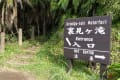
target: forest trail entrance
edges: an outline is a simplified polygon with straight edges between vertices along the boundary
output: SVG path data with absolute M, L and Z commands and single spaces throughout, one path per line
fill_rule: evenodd
M 33 46 L 26 49 L 23 49 L 23 53 L 19 54 L 18 54 L 13 57 L 8 61 L 7 62 L 8 64 L 19 65 L 24 65 L 22 66 L 31 64 L 31 61 L 30 60 L 34 57 L 37 52 L 39 48 L 39 46 Z
M 36 54 L 40 47 L 38 46 L 34 46 L 30 47 L 26 48 L 28 49 L 23 49 L 22 52 L 23 53 L 17 54 L 16 55 L 11 57 L 10 59 L 6 61 L 6 64 L 10 65 L 21 66 L 25 66 L 31 64 L 32 64 L 31 60 Z M 15 69 L 10 69 L 12 68 L 8 69 L 10 68 L 4 68 L 0 69 L 0 80 L 37 80 L 32 76 L 33 75 L 28 72 L 19 71 Z

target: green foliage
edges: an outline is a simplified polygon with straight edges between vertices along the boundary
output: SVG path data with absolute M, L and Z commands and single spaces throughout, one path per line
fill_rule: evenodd
M 109 67 L 108 76 L 110 79 L 108 80 L 118 80 L 120 77 L 119 73 L 120 75 L 120 64 L 119 63 L 115 63 L 117 64 L 114 64 Z
M 96 0 L 96 2 L 102 5 L 106 5 L 104 4 L 109 0 Z
M 67 74 L 66 72 L 67 64 L 63 54 L 64 54 L 63 51 L 63 44 L 64 46 L 63 39 L 63 29 L 58 28 L 60 29 L 55 33 L 53 33 L 52 37 L 46 42 L 45 42 L 43 46 L 38 53 L 37 56 L 40 60 L 38 60 L 44 63 L 47 63 L 47 70 L 50 71 L 46 73 L 49 73 L 46 75 L 49 75 L 49 80 L 82 80 L 80 79 L 85 80 L 98 80 L 99 78 L 98 76 L 93 73 L 92 73 L 86 68 L 85 63 L 79 61 L 75 61 L 74 65 L 75 65 L 73 69 L 71 74 Z
M 76 13 L 81 0 L 73 0 L 73 4 L 75 11 Z
M 13 43 L 17 41 L 17 37 L 9 34 L 10 35 L 6 34 L 5 37 L 6 42 L 10 42 Z
M 118 73 L 119 77 L 120 75 L 119 76 L 120 73 L 120 64 L 119 63 L 115 63 L 117 64 L 111 65 L 109 69 Z
M 34 64 L 29 65 L 25 68 L 28 70 L 31 70 L 37 75 L 41 77 L 42 77 L 46 78 L 41 80 L 45 80 L 88 80 L 98 80 L 98 75 L 96 75 L 88 70 L 83 63 L 76 63 L 76 65 L 73 69 L 73 72 L 70 74 L 66 74 L 66 71 L 65 71 L 67 64 L 66 66 L 66 61 L 63 54 L 63 44 L 64 46 L 63 40 L 64 34 L 63 36 L 64 29 L 63 31 L 64 23 L 65 19 L 72 18 L 85 17 L 94 15 L 98 16 L 97 15 L 103 16 L 101 15 L 108 15 L 112 16 L 112 19 L 113 21 L 118 20 L 119 23 L 120 14 L 119 16 L 120 10 L 120 0 L 30 0 L 33 6 L 41 5 L 40 10 L 42 11 L 40 12 L 42 16 L 41 20 L 43 20 L 43 17 L 46 18 L 46 19 L 45 23 L 47 24 L 49 18 L 52 18 L 49 20 L 52 20 L 52 28 L 55 29 L 52 33 L 51 31 L 52 34 L 50 38 L 47 42 L 43 43 L 43 45 L 42 47 L 36 56 L 36 63 Z M 112 48 L 111 50 L 112 64 L 109 68 L 109 73 L 113 75 L 114 79 L 112 80 L 119 80 L 120 76 L 120 63 L 119 65 L 120 59 L 120 39 L 119 24 L 116 25 L 112 27 L 114 27 L 112 30 L 112 39 L 111 37 L 112 43 L 111 41 Z M 8 57 L 16 53 L 19 53 L 20 51 L 20 47 L 17 46 L 16 43 L 13 45 L 7 45 L 6 50 L 7 54 L 4 54 Z M 38 43 L 36 44 L 36 41 L 29 41 L 24 43 L 23 48 L 27 48 L 28 46 L 35 45 L 40 44 Z M 6 59 L 3 55 L 0 55 L 0 58 L 3 59 L 5 58 Z M 12 38 L 12 42 L 16 41 L 16 38 Z M 7 36 L 7 41 L 9 38 L 9 36 Z M 9 3 L 11 3 L 11 1 L 12 0 L 7 0 L 10 1 Z M 0 62 L 1 63 L 2 63 L 2 59 Z M 49 27 L 46 28 L 49 29 Z
M 66 10 L 68 6 L 69 2 L 69 0 L 59 0 L 58 4 L 62 9 Z
M 12 56 L 16 54 L 19 54 L 21 51 L 19 46 L 17 45 L 15 44 L 17 43 L 8 43 L 5 48 L 6 49 L 5 53 L 0 53 L 0 67 L 4 65 L 5 64 L 5 60 L 6 61 Z
M 87 1 L 87 0 L 83 2 L 81 6 L 82 9 L 87 9 L 86 13 L 87 11 L 88 13 L 88 9 L 89 11 L 92 5 L 93 2 L 94 4 L 94 0 L 91 0 Z M 84 4 L 83 5 L 83 3 L 84 3 Z
M 55 0 L 51 0 L 50 4 L 51 8 L 50 7 L 51 11 L 56 11 L 58 8 L 58 2 Z
M 119 40 L 120 40 L 120 32 L 117 32 L 116 35 L 116 39 Z
M 113 21 L 117 19 L 118 20 L 120 16 L 119 14 L 120 12 L 120 4 L 119 6 L 120 0 L 30 0 L 34 7 L 35 6 L 39 5 L 41 6 L 40 8 L 41 12 L 40 12 L 42 16 L 41 18 L 44 22 L 43 17 L 46 18 L 45 22 L 46 24 L 46 25 L 51 21 L 47 20 L 48 19 L 52 20 L 52 25 L 49 26 L 52 26 L 52 29 L 58 29 L 59 25 L 62 28 L 64 23 L 63 23 L 65 19 L 70 18 L 82 17 L 93 16 L 93 15 L 96 16 L 108 15 L 112 16 Z M 45 27 L 49 28 L 48 26 Z
M 42 1 L 43 0 L 30 0 L 33 5 L 35 5 Z
M 119 28 L 119 24 L 115 24 L 117 25 L 113 25 L 111 39 L 111 58 L 112 64 L 117 63 L 119 63 L 120 61 L 119 56 L 120 58 L 120 41 Z
M 118 79 L 116 80 L 120 80 L 120 78 Z

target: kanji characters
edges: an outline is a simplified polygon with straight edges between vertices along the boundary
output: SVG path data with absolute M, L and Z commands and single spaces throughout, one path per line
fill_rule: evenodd
M 97 33 L 101 34 L 105 34 L 105 28 L 101 26 L 100 27 L 96 27 L 95 30 L 95 34 L 99 34 Z
M 85 33 L 86 31 L 86 34 L 89 34 L 93 31 L 89 29 L 86 29 Z
M 70 28 L 67 28 L 69 36 L 70 35 L 74 34 L 74 28 L 73 27 L 68 27 Z
M 105 28 L 101 26 L 97 27 L 94 28 L 96 29 L 92 29 L 86 28 L 88 29 L 83 29 L 80 27 L 76 27 L 78 28 L 71 27 L 67 28 L 69 36 L 70 35 L 77 34 L 81 34 L 81 35 L 85 34 L 90 35 L 88 34 L 94 33 L 95 35 L 98 34 L 105 35 L 106 33 L 105 32 Z
M 78 58 L 78 54 L 74 54 L 74 58 Z
M 94 61 L 94 60 L 93 56 L 90 56 L 89 59 L 90 61 Z
M 95 44 L 87 44 L 87 47 L 90 48 L 94 48 L 95 46 Z
M 81 27 L 79 27 L 78 29 L 77 27 L 76 34 L 84 34 L 82 31 Z
M 74 46 L 78 47 L 82 47 L 76 42 L 73 42 L 75 43 L 71 46 L 76 47 Z
M 82 47 L 76 42 L 74 42 L 72 46 L 72 44 L 69 39 L 70 38 L 65 38 L 69 46 L 71 46 L 76 47 L 74 46 L 78 47 Z
M 74 54 L 75 52 L 74 57 L 74 58 L 78 58 L 78 55 L 80 50 L 78 49 L 74 49 Z
M 79 49 L 74 49 L 74 53 L 79 53 Z

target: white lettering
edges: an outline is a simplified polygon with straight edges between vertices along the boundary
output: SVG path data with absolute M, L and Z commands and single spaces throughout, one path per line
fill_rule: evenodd
M 68 22 L 67 21 L 66 26 L 79 26 L 77 25 L 81 26 L 79 25 L 85 25 L 85 21 L 81 21 L 83 22 Z
M 107 20 L 99 20 L 97 21 L 88 21 L 88 25 L 92 25 L 103 24 L 107 24 Z
M 93 38 L 82 38 L 76 37 L 76 41 L 85 41 L 86 42 L 87 41 L 92 42 L 93 40 Z
M 94 55 L 94 51 L 90 50 L 83 50 L 83 54 L 87 54 Z

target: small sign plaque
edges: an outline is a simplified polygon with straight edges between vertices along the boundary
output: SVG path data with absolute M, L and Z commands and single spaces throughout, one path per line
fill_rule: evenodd
M 87 61 L 96 62 L 103 64 L 109 64 L 110 62 L 110 40 L 111 24 L 111 20 L 110 16 L 98 16 L 94 17 L 79 18 L 75 19 L 68 19 L 66 20 L 64 26 L 65 24 L 64 29 L 64 54 L 67 59 L 78 59 Z

